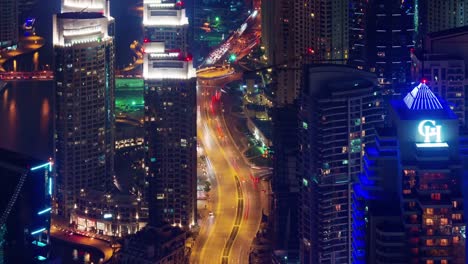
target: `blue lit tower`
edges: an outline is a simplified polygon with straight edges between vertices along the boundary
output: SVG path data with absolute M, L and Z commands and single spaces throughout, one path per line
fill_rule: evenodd
M 50 245 L 49 232 L 50 234 L 50 216 L 52 211 L 53 163 L 51 160 L 47 162 L 37 160 L 8 150 L 0 149 L 0 183 L 2 187 L 0 202 L 0 263 L 34 263 L 47 261 L 49 257 Z
M 352 231 L 352 185 L 362 169 L 362 156 L 366 145 L 374 143 L 375 127 L 383 125 L 382 103 L 375 75 L 346 66 L 325 66 L 309 66 L 305 72 L 305 83 L 300 97 L 299 126 L 299 174 L 302 178 L 300 182 L 300 227 L 299 231 L 301 258 L 301 263 L 351 263 L 352 241 L 351 237 Z
M 148 184 L 147 199 L 149 210 L 149 224 L 157 227 L 165 224 L 169 224 L 187 229 L 196 224 L 196 75 L 191 56 L 187 51 L 187 35 L 188 21 L 183 3 L 175 0 L 144 0 L 144 7 L 143 21 L 144 29 L 144 61 L 143 68 L 145 108 L 145 136 L 146 156 L 145 160 Z
M 458 118 L 446 103 L 434 95 L 427 85 L 421 83 L 408 93 L 403 100 L 391 100 L 390 109 L 391 126 L 377 132 L 375 146 L 366 147 L 365 169 L 355 186 L 355 197 L 366 201 L 356 207 L 355 224 L 361 226 L 363 232 L 355 234 L 366 244 L 360 253 L 368 256 L 367 262 L 376 259 L 387 263 L 465 263 L 465 223 L 462 187 L 466 167 L 468 140 L 459 134 Z M 401 207 L 392 212 L 394 221 L 392 225 L 371 225 L 365 224 L 376 219 L 383 207 L 389 210 L 392 204 Z M 362 260 L 355 263 L 369 263 Z M 378 239 L 365 239 L 373 236 Z M 386 241 L 393 243 L 381 244 Z M 401 227 L 398 231 L 392 230 Z
M 114 173 L 114 72 L 115 62 L 113 37 L 109 35 L 109 19 L 99 12 L 69 12 L 55 15 L 53 19 L 53 41 L 55 56 L 54 65 L 56 90 L 55 153 L 55 159 L 57 163 L 57 197 L 59 208 L 58 213 L 67 218 L 81 190 L 91 189 L 105 191 L 111 186 Z

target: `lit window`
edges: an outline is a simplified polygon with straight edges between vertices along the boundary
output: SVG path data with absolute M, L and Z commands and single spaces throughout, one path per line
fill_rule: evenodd
M 456 93 L 456 97 L 462 97 L 462 93 Z
M 432 260 L 426 260 L 426 264 L 434 264 L 434 261 Z
M 448 219 L 446 218 L 441 218 L 440 220 L 440 224 L 443 225 L 447 225 L 448 223 Z
M 341 211 L 341 205 L 339 204 L 337 205 L 335 205 L 335 210 L 337 211 Z
M 434 200 L 441 200 L 441 194 L 439 193 L 432 193 L 431 195 L 431 199 Z
M 405 195 L 410 194 L 411 194 L 411 190 L 407 189 L 405 189 L 404 191 L 403 189 L 403 194 L 407 194 Z
M 461 214 L 452 214 L 452 219 L 455 220 L 461 220 Z
M 453 241 L 452 239 L 453 243 L 454 244 L 458 244 L 460 239 L 458 236 L 453 237 Z
M 433 208 L 426 208 L 426 214 L 431 215 L 433 215 L 434 211 Z
M 443 259 L 442 261 L 441 259 L 441 264 L 448 264 L 448 260 Z
M 433 239 L 430 239 L 426 240 L 426 245 L 429 246 L 433 246 L 434 244 L 434 243 Z
M 430 236 L 434 234 L 434 230 L 432 229 L 427 229 L 427 235 L 429 235 Z
M 440 245 L 443 246 L 448 246 L 448 239 L 441 239 L 440 241 Z
M 457 201 L 453 201 L 452 203 L 454 208 L 457 208 L 458 204 Z
M 433 219 L 426 219 L 425 224 L 428 226 L 432 226 L 433 224 Z

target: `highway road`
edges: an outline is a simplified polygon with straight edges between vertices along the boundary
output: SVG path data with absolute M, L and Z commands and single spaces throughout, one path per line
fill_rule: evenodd
M 215 49 L 211 51 L 201 66 L 202 68 L 208 66 L 218 65 L 222 64 L 224 60 L 229 58 L 231 55 L 235 55 L 235 61 L 236 61 L 247 55 L 254 47 L 260 43 L 261 31 L 261 20 L 259 7 L 262 0 L 254 0 L 254 6 L 256 7 L 242 25 L 225 41 Z
M 200 142 L 203 146 L 210 165 L 209 168 L 215 177 L 216 181 L 211 192 L 214 206 L 213 216 L 208 216 L 199 223 L 201 227 L 199 236 L 192 252 L 191 263 L 247 263 L 252 241 L 255 236 L 260 224 L 262 213 L 262 204 L 268 204 L 260 200 L 267 198 L 262 196 L 257 184 L 253 178 L 250 166 L 245 163 L 243 159 L 227 129 L 218 101 L 220 92 L 214 87 L 199 85 L 198 90 L 198 118 L 197 131 Z

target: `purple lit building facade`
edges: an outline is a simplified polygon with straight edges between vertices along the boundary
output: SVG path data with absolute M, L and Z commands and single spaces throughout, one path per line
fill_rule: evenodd
M 434 95 L 427 85 L 421 83 L 408 93 L 403 100 L 390 101 L 390 126 L 377 131 L 375 146 L 367 146 L 364 158 L 363 171 L 354 185 L 354 193 L 355 207 L 353 213 L 353 223 L 361 231 L 353 233 L 353 239 L 358 246 L 353 253 L 355 263 L 427 263 L 441 264 L 456 263 L 465 263 L 465 222 L 462 186 L 467 185 L 463 180 L 466 169 L 468 143 L 467 138 L 459 134 L 459 121 L 455 114 L 445 102 Z

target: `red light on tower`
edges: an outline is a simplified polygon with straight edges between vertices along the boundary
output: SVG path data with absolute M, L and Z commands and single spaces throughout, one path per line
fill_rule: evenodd
M 178 3 L 177 1 L 175 5 L 178 7 L 182 7 L 183 6 L 183 2 L 182 1 L 178 1 Z
M 187 54 L 185 58 L 185 61 L 189 62 L 193 60 L 193 56 L 191 54 Z
M 422 81 L 421 82 L 425 84 L 427 83 L 427 80 L 426 79 L 422 79 Z
M 143 42 L 146 43 L 150 42 L 149 41 L 149 39 L 148 38 L 144 38 Z
M 307 53 L 310 54 L 314 54 L 315 53 L 314 49 L 310 48 L 307 48 Z

